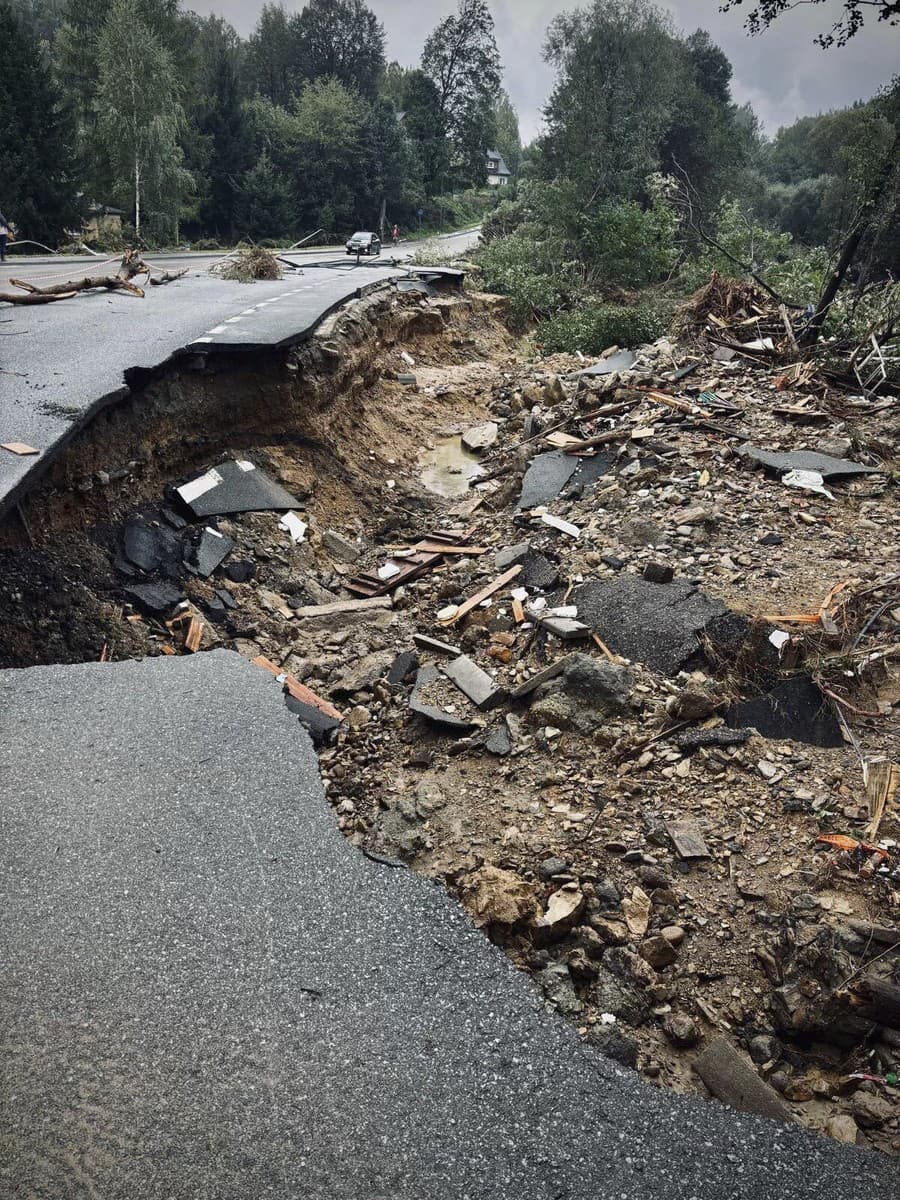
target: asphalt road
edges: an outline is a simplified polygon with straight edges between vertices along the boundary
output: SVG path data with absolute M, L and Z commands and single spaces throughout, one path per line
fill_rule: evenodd
M 340 836 L 320 788 L 315 755 L 270 675 L 227 651 L 194 657 L 0 672 L 0 958 L 0 1192 L 6 1200 L 464 1200 L 880 1200 L 896 1193 L 896 1164 L 886 1159 L 653 1088 L 589 1050 L 437 885 L 366 859 Z
M 0 448 L 0 514 L 16 501 L 76 430 L 101 408 L 126 393 L 129 373 L 156 368 L 195 343 L 198 350 L 236 351 L 286 345 L 306 337 L 330 311 L 367 288 L 404 273 L 405 248 L 398 248 L 396 264 L 388 254 L 358 265 L 346 255 L 332 254 L 330 267 L 311 264 L 329 261 L 318 256 L 291 255 L 303 267 L 279 280 L 244 284 L 228 282 L 208 273 L 212 259 L 206 256 L 160 260 L 159 267 L 189 267 L 188 275 L 163 287 L 148 287 L 142 300 L 123 292 L 94 292 L 56 303 L 23 307 L 0 304 L 0 443 L 21 442 L 41 452 L 36 456 L 19 456 Z M 50 269 L 68 279 L 84 271 L 84 260 L 33 267 L 33 279 Z M 469 232 L 441 242 L 451 250 L 464 251 L 478 236 Z M 25 277 L 20 267 L 5 265 L 6 276 Z M 0 291 L 6 282 L 0 274 Z

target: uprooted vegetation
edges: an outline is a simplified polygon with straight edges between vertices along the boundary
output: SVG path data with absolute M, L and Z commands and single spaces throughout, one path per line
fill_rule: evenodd
M 567 354 L 531 361 L 501 326 L 502 301 L 418 294 L 354 301 L 306 346 L 276 359 L 204 364 L 157 381 L 79 437 L 23 512 L 34 545 L 4 558 L 0 603 L 6 664 L 186 653 L 223 645 L 259 662 L 318 741 L 326 790 L 342 831 L 358 846 L 443 881 L 584 1038 L 664 1087 L 698 1089 L 697 1056 L 723 1036 L 796 1120 L 846 1140 L 896 1151 L 900 1032 L 896 1019 L 900 827 L 896 767 L 900 601 L 894 530 L 899 429 L 891 401 L 837 388 L 812 365 L 797 370 L 746 344 L 787 333 L 777 311 L 746 291 L 727 312 L 709 292 L 683 336 L 589 363 Z M 214 469 L 228 486 L 240 473 L 266 478 L 267 511 L 217 511 Z M 802 451 L 821 454 L 819 480 L 790 480 Z

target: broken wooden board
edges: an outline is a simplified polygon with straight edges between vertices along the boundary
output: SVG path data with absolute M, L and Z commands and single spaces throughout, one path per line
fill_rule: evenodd
M 283 682 L 284 688 L 295 700 L 313 707 L 332 719 L 339 721 L 343 719 L 342 713 L 328 701 L 318 695 L 269 659 L 262 655 L 258 655 L 250 661 L 268 671 Z
M 439 623 L 447 625 L 455 624 L 475 608 L 519 575 L 524 568 L 519 564 L 514 566 L 496 578 L 477 593 L 461 604 L 454 615 Z

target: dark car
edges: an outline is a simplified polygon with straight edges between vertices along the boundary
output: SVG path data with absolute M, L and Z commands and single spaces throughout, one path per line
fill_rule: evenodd
M 378 236 L 372 232 L 355 232 L 346 245 L 347 254 L 380 255 L 381 251 L 381 242 Z

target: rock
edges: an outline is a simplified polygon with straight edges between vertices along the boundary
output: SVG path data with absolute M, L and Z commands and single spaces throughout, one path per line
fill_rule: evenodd
M 568 864 L 565 859 L 558 857 L 549 857 L 541 862 L 538 868 L 538 875 L 541 880 L 548 881 L 556 875 L 563 873 L 568 869 Z
M 512 872 L 487 864 L 466 877 L 462 882 L 461 895 L 464 904 L 472 916 L 475 924 L 480 927 L 494 924 L 512 926 L 527 921 L 535 921 L 541 917 L 541 913 L 534 887 Z
M 594 886 L 595 897 L 602 908 L 613 909 L 618 910 L 620 905 L 621 893 L 619 889 L 612 880 L 605 878 L 598 881 Z
M 385 843 L 405 858 L 412 858 L 426 848 L 427 840 L 414 806 L 409 800 L 399 802 L 396 806 L 382 814 L 379 821 L 379 828 Z
M 590 1027 L 587 1037 L 588 1042 L 607 1057 L 631 1069 L 636 1069 L 638 1061 L 639 1045 L 635 1039 L 627 1036 L 619 1029 L 616 1023 L 601 1022 Z
M 498 436 L 499 428 L 496 422 L 487 422 L 470 428 L 464 432 L 461 439 L 463 447 L 471 453 L 480 454 L 495 444 Z
M 860 1090 L 853 1097 L 851 1103 L 851 1112 L 859 1126 L 866 1129 L 879 1127 L 891 1119 L 895 1114 L 895 1107 L 881 1096 L 871 1092 Z
M 635 517 L 622 522 L 619 533 L 619 538 L 623 544 L 635 547 L 639 546 L 660 544 L 665 540 L 663 531 L 659 525 L 645 518 Z
M 677 695 L 670 698 L 666 705 L 666 711 L 676 721 L 690 721 L 701 720 L 712 715 L 720 705 L 725 694 L 715 685 L 690 682 Z M 683 748 L 692 748 L 689 739 Z M 727 734 L 733 735 L 733 731 L 728 730 Z
M 562 675 L 562 686 L 567 691 L 587 701 L 593 706 L 616 712 L 626 709 L 630 701 L 634 675 L 629 669 L 589 655 L 576 653 L 568 656 Z
M 630 897 L 622 900 L 622 906 L 629 931 L 636 937 L 641 937 L 645 934 L 648 927 L 652 908 L 650 899 L 641 888 L 635 887 Z
M 648 1004 L 631 984 L 619 978 L 601 963 L 596 981 L 592 990 L 592 1003 L 600 1013 L 610 1013 L 630 1026 L 637 1026 L 647 1020 L 650 1014 Z
M 349 696 L 361 692 L 371 692 L 377 682 L 387 675 L 394 660 L 394 654 L 390 651 L 381 651 L 364 655 L 334 684 L 329 689 L 330 694 L 336 697 Z
M 857 1124 L 851 1115 L 842 1113 L 831 1117 L 826 1123 L 824 1131 L 829 1136 L 839 1142 L 850 1145 L 857 1145 L 859 1131 Z
M 622 921 L 611 920 L 595 915 L 590 918 L 590 926 L 607 946 L 616 946 L 623 945 L 628 941 L 629 933 L 627 925 Z
M 662 1024 L 663 1031 L 672 1044 L 680 1048 L 688 1048 L 697 1044 L 700 1039 L 700 1031 L 694 1020 L 686 1014 L 673 1011 L 668 1013 L 663 1017 Z
M 370 709 L 364 706 L 360 705 L 352 708 L 346 716 L 346 722 L 351 728 L 360 729 L 370 724 L 372 716 Z
M 558 404 L 564 402 L 567 398 L 565 390 L 558 376 L 552 376 L 544 388 L 542 394 L 542 403 L 548 407 L 553 407 Z
M 781 1058 L 782 1048 L 778 1039 L 769 1035 L 758 1035 L 750 1040 L 747 1047 L 753 1062 L 759 1065 L 769 1062 L 776 1062 Z
M 512 740 L 508 729 L 505 723 L 501 723 L 490 730 L 485 739 L 484 745 L 487 752 L 499 757 L 508 756 L 512 750 Z
M 322 543 L 332 557 L 346 563 L 354 563 L 359 557 L 362 549 L 360 545 L 352 541 L 336 531 L 328 528 L 322 534 Z
M 650 562 L 645 567 L 642 574 L 644 579 L 653 583 L 666 584 L 671 582 L 674 577 L 674 570 L 671 566 L 655 562 Z
M 584 1005 L 577 997 L 568 967 L 564 964 L 556 963 L 539 972 L 536 977 L 548 1000 L 564 1015 L 572 1016 L 582 1013 Z
M 683 943 L 686 935 L 684 928 L 678 925 L 667 925 L 661 931 L 661 936 L 673 946 L 678 947 Z
M 668 875 L 659 868 L 651 865 L 645 865 L 638 868 L 637 875 L 642 884 L 651 889 L 659 889 L 657 888 L 670 889 L 672 886 L 672 882 Z
M 662 969 L 674 963 L 678 957 L 676 949 L 668 939 L 660 935 L 648 938 L 642 942 L 639 948 L 639 953 L 656 970 Z
M 535 922 L 534 931 L 535 941 L 539 944 L 546 944 L 558 940 L 576 925 L 585 905 L 585 899 L 578 884 L 574 882 L 565 884 L 550 896 L 545 914 Z

